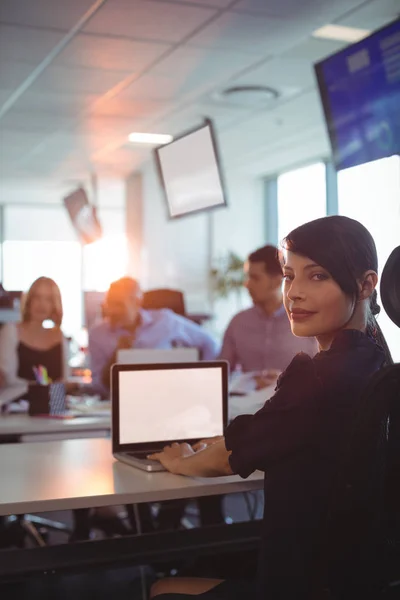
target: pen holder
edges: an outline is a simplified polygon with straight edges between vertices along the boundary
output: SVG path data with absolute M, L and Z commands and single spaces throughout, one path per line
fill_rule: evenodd
M 66 394 L 65 385 L 62 383 L 52 383 L 48 385 L 31 384 L 28 391 L 29 411 L 29 415 L 32 416 L 41 414 L 44 415 L 55 415 L 64 413 L 66 408 Z

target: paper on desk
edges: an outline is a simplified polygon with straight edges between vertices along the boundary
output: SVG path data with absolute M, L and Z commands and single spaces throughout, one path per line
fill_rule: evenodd
M 101 401 L 97 398 L 87 397 L 84 396 L 80 398 L 78 397 L 67 396 L 67 404 L 68 408 L 81 416 L 106 416 L 110 413 L 111 409 L 111 403 L 107 401 Z
M 0 390 L 0 407 L 13 401 L 19 398 L 24 395 L 28 393 L 28 383 L 22 382 L 14 385 L 5 387 L 5 388 Z
M 256 390 L 257 383 L 255 378 L 256 372 L 248 372 L 235 375 L 234 373 L 229 383 L 229 392 L 231 393 L 248 394 Z
M 252 392 L 244 396 L 229 396 L 228 409 L 229 420 L 231 420 L 242 414 L 254 414 L 261 408 L 262 408 L 267 400 L 272 397 L 275 391 L 275 384 L 262 389 Z

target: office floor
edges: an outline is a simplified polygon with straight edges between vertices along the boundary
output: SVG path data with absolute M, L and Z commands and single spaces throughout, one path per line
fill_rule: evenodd
M 147 585 L 150 586 L 155 577 L 154 569 L 147 568 L 143 571 L 136 567 L 122 567 L 88 571 L 84 573 L 40 576 L 35 576 L 24 581 L 4 583 L 0 583 L 0 599 L 9 600 L 39 597 L 43 600 L 87 600 L 92 598 L 98 600 L 108 599 L 114 597 L 120 600 L 142 600 L 141 575 L 145 574 Z M 263 507 L 263 492 L 252 492 L 247 494 L 233 494 L 224 497 L 224 513 L 228 521 L 238 522 L 254 518 L 261 519 Z M 184 520 L 185 527 L 194 527 L 199 525 L 194 503 L 186 508 Z M 42 514 L 41 516 L 72 525 L 71 511 Z M 48 544 L 55 544 L 66 543 L 68 538 L 64 533 L 51 532 L 47 540 Z M 204 573 L 203 568 L 207 568 L 206 564 L 199 564 L 199 573 Z M 103 537 L 101 531 L 95 531 L 95 537 Z

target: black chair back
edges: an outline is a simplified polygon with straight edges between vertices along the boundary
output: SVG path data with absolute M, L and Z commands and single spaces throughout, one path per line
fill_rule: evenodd
M 377 586 L 400 585 L 400 364 L 391 364 L 382 369 L 371 378 L 361 398 L 359 408 L 351 429 L 351 433 L 342 449 L 340 466 L 334 488 L 326 521 L 322 529 L 320 552 L 316 562 L 316 586 L 332 578 L 332 573 L 339 573 L 343 584 L 341 598 L 351 598 L 360 593 L 363 598 L 375 598 L 376 589 L 363 589 L 351 586 L 362 586 L 363 579 L 374 578 L 374 573 L 365 573 L 365 564 L 375 573 Z M 396 325 L 400 327 L 400 247 L 395 249 L 387 261 L 381 280 L 381 298 L 386 312 Z M 364 564 L 364 573 L 357 570 L 356 564 Z M 400 587 L 396 590 L 400 594 Z
M 143 297 L 143 308 L 146 309 L 153 310 L 167 308 L 179 315 L 185 316 L 185 308 L 184 295 L 180 290 L 162 289 L 157 289 L 144 292 Z

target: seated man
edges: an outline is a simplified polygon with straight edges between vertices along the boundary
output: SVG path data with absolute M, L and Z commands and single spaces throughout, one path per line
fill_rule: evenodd
M 107 294 L 104 308 L 105 320 L 90 330 L 89 335 L 89 351 L 92 373 L 92 384 L 94 389 L 104 397 L 108 395 L 110 386 L 110 367 L 116 360 L 117 351 L 126 348 L 141 348 L 154 349 L 180 347 L 193 347 L 198 348 L 201 360 L 214 360 L 218 353 L 218 347 L 211 335 L 198 325 L 168 309 L 154 310 L 145 310 L 141 308 L 142 294 L 138 282 L 131 278 L 125 277 L 112 283 Z
M 295 355 L 303 351 L 313 356 L 317 351 L 317 344 L 314 338 L 304 338 L 296 337 L 292 334 L 290 324 L 282 302 L 282 284 L 283 276 L 277 249 L 273 246 L 267 245 L 250 254 L 245 265 L 246 280 L 245 284 L 254 303 L 253 307 L 243 311 L 234 316 L 225 333 L 220 358 L 229 361 L 231 372 L 238 368 L 245 372 L 251 372 L 255 374 L 255 387 L 264 387 L 263 380 L 266 386 L 270 381 L 268 371 L 275 373 L 285 370 Z

